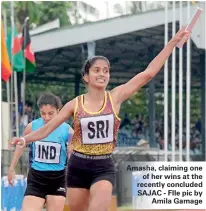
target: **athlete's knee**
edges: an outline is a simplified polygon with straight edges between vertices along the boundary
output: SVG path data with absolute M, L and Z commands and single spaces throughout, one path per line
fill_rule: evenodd
M 91 202 L 89 206 L 88 211 L 108 211 L 109 207 L 109 204 L 100 203 L 96 202 L 91 203 L 93 202 Z
M 64 209 L 65 201 L 65 197 L 63 196 L 59 196 L 47 195 L 46 206 L 46 210 L 49 211 L 63 211 Z
M 23 204 L 22 207 L 22 211 L 42 211 L 43 206 L 36 206 L 25 204 Z
M 67 199 L 68 205 L 71 211 L 80 211 L 89 210 L 85 208 L 89 207 L 88 206 L 90 193 L 89 194 L 89 190 L 80 188 L 68 188 L 67 191 Z
M 89 204 L 89 208 L 88 211 L 108 211 L 109 205 L 110 207 L 111 198 L 109 197 L 105 197 L 101 196 L 103 197 L 93 197 L 90 202 Z
M 86 203 L 80 203 L 77 201 L 75 201 L 71 202 L 71 200 L 68 204 L 70 209 L 70 211 L 84 211 L 88 210 L 88 207 Z
M 25 196 L 22 204 L 22 211 L 42 211 L 43 205 L 44 207 L 45 199 L 39 197 L 31 196 Z
M 70 205 L 69 207 L 70 211 L 87 211 L 87 208 L 84 206 L 79 204 L 77 205 Z

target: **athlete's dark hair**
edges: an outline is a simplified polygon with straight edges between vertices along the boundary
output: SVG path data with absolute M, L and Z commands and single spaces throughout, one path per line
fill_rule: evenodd
M 94 64 L 97 60 L 102 60 L 106 61 L 110 69 L 110 63 L 108 59 L 106 57 L 102 56 L 94 56 L 86 60 L 82 69 L 82 78 L 85 74 L 89 74 L 89 70 Z M 83 81 L 86 83 L 84 80 Z
M 45 105 L 50 105 L 57 109 L 60 109 L 62 107 L 62 103 L 60 98 L 57 96 L 51 93 L 44 93 L 46 94 L 42 94 L 39 98 L 37 102 L 38 109 L 39 108 L 40 108 Z

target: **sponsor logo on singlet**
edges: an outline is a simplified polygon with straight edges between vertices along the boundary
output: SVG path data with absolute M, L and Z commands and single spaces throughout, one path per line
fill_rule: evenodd
M 110 115 L 104 115 L 93 117 L 89 117 L 81 118 L 80 122 L 81 126 L 82 134 L 82 140 L 83 144 L 102 144 L 112 142 L 114 137 L 114 115 L 112 114 L 108 114 Z
M 49 142 L 43 141 L 39 141 L 35 142 L 35 161 L 39 162 L 48 163 L 56 164 L 60 163 L 60 157 L 61 145 L 58 143 Z

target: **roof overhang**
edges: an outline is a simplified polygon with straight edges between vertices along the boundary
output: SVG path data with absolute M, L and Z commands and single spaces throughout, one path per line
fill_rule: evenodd
M 39 52 L 69 46 L 76 45 L 89 42 L 108 38 L 133 32 L 138 31 L 145 29 L 154 27 L 165 24 L 165 9 L 156 10 L 135 14 L 136 15 L 121 16 L 117 18 L 109 19 L 92 23 L 62 28 L 55 30 L 39 34 L 32 36 L 33 48 L 34 52 Z M 203 10 L 203 13 L 198 21 L 192 34 L 192 38 L 198 48 L 205 48 L 205 10 Z M 184 26 L 188 23 L 187 12 L 187 7 L 183 7 L 182 12 L 182 20 Z M 168 23 L 171 23 L 173 20 L 173 11 L 171 7 L 168 11 Z M 175 13 L 175 20 L 179 21 L 180 17 L 180 13 L 179 8 L 176 8 Z M 191 17 L 193 15 L 197 7 L 196 5 L 191 5 L 190 10 Z M 199 3 L 201 7 L 206 7 L 204 3 Z

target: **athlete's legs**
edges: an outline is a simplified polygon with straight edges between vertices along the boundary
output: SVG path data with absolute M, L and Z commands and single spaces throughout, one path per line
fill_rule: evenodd
M 63 196 L 47 195 L 46 202 L 46 210 L 49 211 L 63 211 L 65 203 L 65 199 L 67 199 Z
M 81 188 L 67 188 L 67 198 L 69 207 L 71 211 L 86 211 L 88 210 L 89 198 L 89 190 Z
M 34 196 L 31 196 L 27 195 L 26 197 L 25 195 L 22 206 L 22 211 L 42 211 L 43 205 L 44 207 L 45 200 L 46 199 Z
M 108 209 L 110 205 L 112 197 L 112 189 L 113 189 L 112 185 L 109 181 L 105 180 L 101 180 L 93 184 L 90 189 L 90 197 L 89 210 L 87 211 L 108 211 Z

